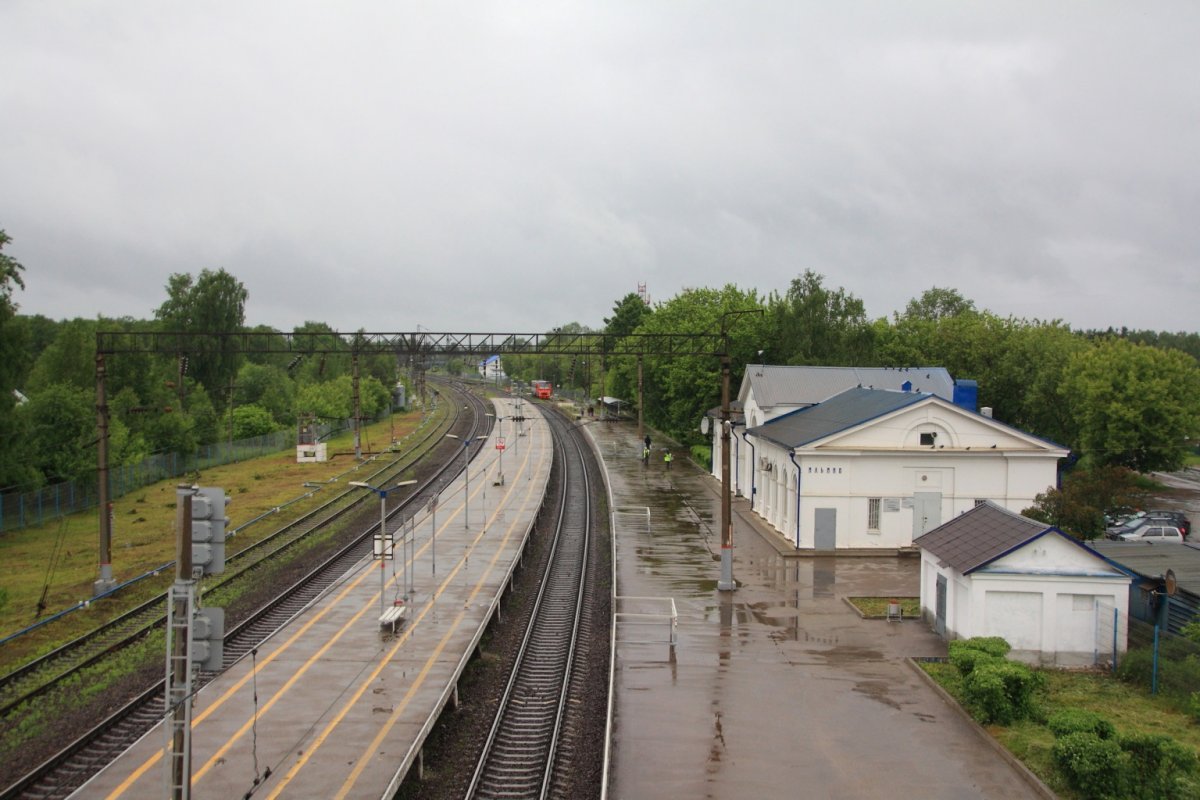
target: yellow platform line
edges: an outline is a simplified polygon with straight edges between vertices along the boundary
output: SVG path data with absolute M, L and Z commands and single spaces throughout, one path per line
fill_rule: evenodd
M 339 605 L 352 590 L 371 574 L 372 570 L 363 570 L 361 574 L 346 585 L 341 592 L 268 656 L 256 664 L 255 668 L 236 682 L 202 712 L 193 719 L 192 726 L 193 730 L 228 701 L 254 677 L 285 652 L 315 624 Z M 318 654 L 309 660 L 259 711 L 258 719 L 262 719 L 274 704 L 292 687 L 319 655 L 327 651 L 353 623 L 360 619 L 367 609 L 372 607 L 378 595 L 374 595 L 321 650 Z M 124 780 L 107 795 L 105 800 L 117 800 L 156 764 L 160 762 L 166 751 L 165 747 L 149 757 Z M 255 720 L 252 719 L 243 725 L 228 742 L 193 775 L 193 781 L 199 780 L 231 745 L 251 728 Z M 445 530 L 464 508 L 460 506 L 452 509 L 440 529 Z M 431 546 L 427 541 L 414 553 L 413 562 Z M 528 467 L 528 452 L 518 470 Z M 387 584 L 396 583 L 396 575 Z M 482 491 L 487 487 L 482 486 L 476 492 Z M 401 641 L 409 636 L 407 632 Z M 490 471 L 491 465 L 484 472 Z M 418 619 L 423 618 L 423 612 Z
M 269 794 L 267 800 L 272 800 L 280 794 L 310 760 L 313 755 L 336 730 L 341 721 L 357 703 L 392 659 L 402 642 L 398 641 L 378 663 L 370 675 L 362 681 L 360 687 L 303 753 Z M 410 687 L 398 708 L 393 713 L 385 727 L 357 763 L 338 796 L 343 797 L 360 775 L 366 763 L 368 754 L 394 725 L 396 720 L 435 665 L 441 653 L 449 643 L 466 613 L 465 608 L 460 611 Z M 482 591 L 484 581 L 490 575 L 501 555 L 503 549 L 498 546 L 487 567 L 469 596 L 467 605 Z M 447 586 L 463 567 L 463 561 L 459 560 L 439 588 Z M 506 530 L 503 542 L 507 543 L 512 537 L 521 517 L 519 513 Z M 503 509 L 511 495 L 507 495 L 506 500 L 491 514 L 493 522 Z M 534 493 L 525 492 L 522 502 L 522 511 L 527 507 Z M 486 525 L 472 542 L 472 550 L 487 532 Z M 422 619 L 434 608 L 431 604 L 421 611 L 418 621 Z

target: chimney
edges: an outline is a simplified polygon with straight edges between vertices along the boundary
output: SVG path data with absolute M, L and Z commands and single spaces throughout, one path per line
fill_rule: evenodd
M 988 418 L 993 418 L 993 409 L 990 407 L 982 407 L 980 410 L 981 415 Z

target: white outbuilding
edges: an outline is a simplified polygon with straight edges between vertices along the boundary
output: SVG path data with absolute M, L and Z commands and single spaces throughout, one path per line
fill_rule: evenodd
M 921 536 L 914 541 L 921 553 L 921 613 L 937 633 L 948 640 L 978 636 L 1002 636 L 1012 647 L 1011 657 L 1033 664 L 1068 666 L 1095 665 L 1126 649 L 1128 603 L 1131 574 L 1062 531 L 986 502 Z
M 896 549 L 912 547 L 913 539 L 987 500 L 1017 512 L 1032 505 L 1037 495 L 1056 485 L 1058 460 L 1068 455 L 1067 449 L 965 408 L 939 395 L 855 387 L 817 404 L 798 409 L 746 430 L 744 446 L 750 457 L 750 474 L 742 478 L 754 511 L 799 549 Z

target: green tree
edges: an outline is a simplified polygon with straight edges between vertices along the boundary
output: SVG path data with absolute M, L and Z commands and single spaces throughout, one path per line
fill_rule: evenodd
M 1188 444 L 1200 435 L 1200 368 L 1194 359 L 1178 350 L 1163 350 L 1118 339 L 1099 341 L 1094 347 L 1071 356 L 1058 394 L 1071 410 L 1077 445 L 1090 464 L 1125 466 L 1141 472 L 1178 468 L 1183 462 Z
M 352 416 L 351 404 L 352 394 L 351 379 L 346 375 L 330 381 L 309 384 L 301 387 L 297 395 L 296 408 L 298 414 L 312 414 L 321 419 L 328 420 L 346 420 Z
M 243 439 L 265 435 L 277 429 L 277 424 L 268 410 L 257 405 L 238 405 L 233 411 L 234 439 Z
M 211 394 L 227 386 L 235 378 L 241 358 L 232 342 L 224 337 L 214 339 L 214 334 L 234 334 L 242 331 L 244 324 L 244 310 L 248 294 L 241 282 L 223 269 L 215 271 L 204 269 L 195 281 L 189 273 L 171 274 L 167 286 L 168 298 L 155 313 L 164 330 L 198 334 L 189 341 L 188 350 L 180 355 L 188 355 L 191 373 Z
M 900 316 L 889 326 L 884 320 L 876 323 L 877 360 L 887 366 L 942 366 L 956 379 L 970 379 L 980 383 L 980 405 L 995 407 L 998 419 L 1011 419 L 1011 409 L 1004 407 L 991 395 L 994 389 L 991 379 L 996 373 L 1006 353 L 1012 332 L 1023 324 L 1019 321 L 1001 318 L 988 312 L 967 311 L 956 315 L 933 320 L 917 316 Z
M 61 324 L 53 341 L 39 355 L 30 372 L 27 384 L 29 392 L 36 392 L 53 384 L 67 384 L 76 388 L 94 391 L 96 383 L 96 368 L 95 364 L 97 321 L 78 318 Z
M 997 417 L 1021 429 L 1058 443 L 1069 444 L 1075 439 L 1070 405 L 1061 401 L 1059 391 L 1067 365 L 1072 357 L 1091 348 L 1087 341 L 1060 322 L 1035 323 L 1014 326 L 1006 340 L 1006 346 L 989 375 L 982 377 L 986 402 L 995 408 Z
M 903 317 L 907 319 L 920 319 L 934 322 L 976 311 L 974 302 L 962 296 L 957 290 L 950 288 L 931 287 L 919 297 L 908 301 Z
M 298 385 L 326 382 L 341 375 L 349 375 L 351 366 L 349 351 L 334 330 L 324 322 L 307 321 L 294 329 L 294 333 L 305 335 L 296 339 L 299 350 L 287 366 L 287 370 L 295 379 Z M 344 348 L 346 352 L 328 353 L 330 352 L 317 353 L 317 348 L 327 351 Z M 308 352 L 304 351 L 305 347 L 312 347 Z
M 27 355 L 29 342 L 28 329 L 14 323 L 18 306 L 13 299 L 13 290 L 25 288 L 21 273 L 25 270 L 18 261 L 2 251 L 11 240 L 4 230 L 0 230 L 0 443 L 0 488 L 18 485 L 28 485 L 37 481 L 37 472 L 25 458 L 25 452 L 13 445 L 24 437 L 22 421 L 16 413 L 18 401 L 15 392 L 19 389 L 29 362 Z
M 1052 525 L 1083 540 L 1095 539 L 1103 535 L 1106 527 L 1105 514 L 1111 510 L 1141 506 L 1145 499 L 1145 492 L 1137 485 L 1136 474 L 1121 466 L 1102 466 L 1094 469 L 1076 469 L 1064 475 L 1061 488 L 1053 488 L 1036 496 L 1034 506 L 1022 511 L 1024 516 Z
M 19 387 L 27 386 L 29 372 L 39 356 L 54 340 L 57 335 L 60 324 L 42 315 L 22 315 L 18 314 L 11 319 L 9 324 L 4 326 L 2 339 L 10 340 L 7 344 L 14 345 L 19 343 L 21 352 L 7 365 L 15 374 L 13 385 Z
M 637 293 L 629 293 L 615 303 L 612 317 L 604 319 L 604 333 L 619 337 L 627 336 L 637 330 L 646 316 L 652 313 L 651 307 L 647 305 Z
M 294 382 L 283 368 L 277 366 L 246 363 L 239 371 L 236 383 L 237 406 L 254 404 L 268 411 L 276 423 L 276 427 L 293 425 L 295 421 L 295 408 L 296 390 Z
M 147 441 L 154 452 L 176 453 L 188 455 L 195 453 L 200 443 L 196 430 L 196 420 L 186 413 L 179 413 L 176 408 L 170 407 L 170 411 L 148 414 L 148 422 L 146 428 Z
M 94 398 L 93 392 L 64 384 L 52 384 L 31 397 L 22 410 L 28 421 L 28 436 L 24 451 L 49 482 L 69 481 L 89 474 L 97 467 Z
M 822 276 L 807 269 L 803 275 L 794 279 L 784 297 L 772 296 L 768 304 L 775 335 L 766 343 L 764 360 L 795 365 L 860 365 L 868 363 L 872 354 L 872 329 L 867 320 L 862 301 L 840 288 L 835 290 L 824 287 Z
M 723 323 L 730 335 L 733 391 L 737 391 L 737 381 L 745 364 L 757 357 L 757 352 L 767 339 L 769 327 L 763 314 L 730 314 L 736 312 L 764 310 L 763 300 L 752 290 L 743 290 L 731 284 L 721 289 L 687 289 L 668 301 L 658 304 L 653 313 L 644 318 L 636 334 L 720 333 Z M 704 413 L 720 401 L 720 364 L 718 359 L 707 355 L 645 356 L 643 360 L 645 415 L 651 425 L 670 434 L 684 443 L 701 443 L 697 426 Z M 637 358 L 624 356 L 613 365 L 611 385 L 616 396 L 635 398 L 637 394 Z

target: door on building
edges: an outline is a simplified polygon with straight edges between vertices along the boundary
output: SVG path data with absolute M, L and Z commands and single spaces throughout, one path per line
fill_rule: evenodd
M 913 498 L 913 539 L 941 525 L 941 508 L 942 496 L 940 492 L 915 492 Z
M 947 580 L 945 575 L 938 575 L 936 579 L 935 622 L 935 632 L 940 636 L 945 637 L 946 631 Z
M 828 508 L 816 508 L 814 512 L 814 547 L 818 550 L 832 550 L 836 548 L 836 509 Z

